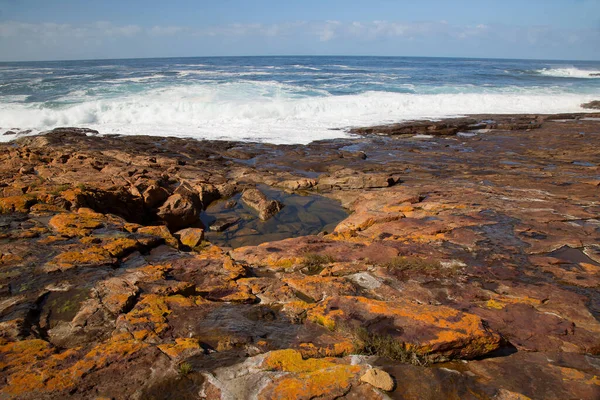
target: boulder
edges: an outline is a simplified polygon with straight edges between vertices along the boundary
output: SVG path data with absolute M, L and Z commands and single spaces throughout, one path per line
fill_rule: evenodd
M 193 199 L 188 196 L 177 194 L 172 194 L 159 209 L 157 215 L 171 230 L 177 230 L 191 226 L 199 222 L 199 217 L 200 211 Z
M 151 185 L 145 189 L 142 195 L 145 205 L 150 208 L 154 208 L 167 200 L 170 194 L 163 188 L 157 185 Z
M 377 368 L 373 368 L 368 370 L 360 379 L 361 381 L 369 384 L 375 387 L 384 391 L 392 391 L 394 388 L 394 382 L 391 376 L 386 372 L 382 370 Z
M 348 190 L 357 189 L 382 188 L 394 186 L 398 181 L 396 178 L 388 174 L 374 173 L 357 173 L 353 171 L 348 171 L 344 170 L 329 176 L 327 176 L 320 178 L 317 188 L 320 190 Z
M 268 220 L 270 218 L 279 212 L 284 206 L 284 204 L 276 200 L 269 200 L 266 195 L 257 189 L 248 189 L 243 192 L 241 199 L 244 203 L 255 210 L 259 213 L 259 218 L 264 221 Z
M 204 230 L 196 228 L 187 228 L 176 232 L 176 235 L 179 235 L 179 239 L 182 244 L 191 248 L 193 248 L 197 246 L 203 241 L 204 237 Z

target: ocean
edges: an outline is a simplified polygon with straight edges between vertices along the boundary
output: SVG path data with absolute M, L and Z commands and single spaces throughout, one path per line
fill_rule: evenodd
M 479 113 L 541 113 L 582 112 L 581 103 L 600 99 L 600 62 L 388 57 L 288 57 L 215 57 L 0 63 L 0 141 L 6 141 L 15 138 L 1 133 L 17 128 L 35 133 L 61 126 L 89 127 L 103 134 L 140 134 L 265 142 L 281 144 L 308 143 L 314 140 L 348 137 L 346 128 L 416 119 L 433 118 Z

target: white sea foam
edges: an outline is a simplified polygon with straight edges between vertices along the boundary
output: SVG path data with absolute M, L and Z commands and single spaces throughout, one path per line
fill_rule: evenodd
M 150 80 L 159 79 L 165 78 L 165 75 L 161 74 L 155 74 L 153 75 L 141 77 L 126 77 L 122 78 L 112 79 L 103 80 L 103 82 L 112 83 L 125 83 L 129 82 L 138 83 L 146 82 Z
M 309 66 L 298 64 L 294 65 L 291 67 L 298 69 L 304 69 L 316 71 L 320 71 L 322 69 L 318 68 Z
M 0 103 L 0 126 L 44 130 L 60 126 L 90 127 L 103 133 L 142 134 L 270 142 L 275 143 L 306 143 L 315 140 L 348 136 L 344 131 L 331 129 L 385 123 L 406 120 L 483 113 L 550 113 L 583 111 L 579 106 L 598 97 L 593 95 L 558 94 L 484 93 L 454 94 L 407 94 L 384 92 L 370 92 L 352 95 L 308 97 L 300 93 L 304 88 L 273 82 L 238 82 L 226 84 L 185 85 L 151 90 L 145 93 L 112 99 L 97 99 L 50 109 L 37 104 Z M 0 136 L 0 140 L 9 141 L 10 137 Z
M 568 67 L 564 68 L 546 68 L 536 71 L 538 73 L 545 76 L 571 78 L 600 79 L 600 70 L 585 70 L 572 67 Z

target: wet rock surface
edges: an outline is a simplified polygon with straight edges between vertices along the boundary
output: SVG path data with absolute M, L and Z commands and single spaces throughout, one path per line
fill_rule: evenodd
M 600 397 L 600 123 L 593 114 L 578 115 L 481 117 L 389 127 L 389 137 L 379 128 L 364 132 L 360 138 L 318 142 L 302 147 L 150 137 L 88 136 L 86 129 L 62 128 L 43 136 L 23 138 L 0 146 L 0 397 L 25 399 L 100 398 L 127 399 L 199 398 L 496 399 L 596 399 Z M 240 198 L 244 190 L 257 189 L 286 206 L 264 223 Z M 329 226 L 311 218 L 340 210 L 339 203 L 350 212 Z M 214 237 L 253 226 L 257 227 L 220 248 Z M 310 209 L 316 197 L 339 205 Z M 201 222 L 217 206 L 216 221 Z M 288 228 L 286 239 L 273 233 Z M 307 235 L 301 225 L 317 227 Z M 276 222 L 277 230 L 262 228 Z

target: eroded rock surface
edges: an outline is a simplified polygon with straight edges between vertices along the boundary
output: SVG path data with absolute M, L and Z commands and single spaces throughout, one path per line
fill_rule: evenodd
M 24 138 L 0 147 L 0 397 L 26 399 L 98 398 L 127 399 L 345 398 L 350 399 L 596 399 L 600 397 L 600 149 L 600 123 L 589 115 L 473 117 L 450 121 L 428 122 L 364 130 L 361 138 L 313 143 L 307 146 L 281 146 L 149 137 L 87 136 L 84 129 L 62 128 L 44 136 Z M 260 243 L 225 250 L 208 241 L 198 217 L 214 201 L 254 190 L 259 185 L 326 196 L 337 200 L 352 213 L 328 233 Z M 308 211 L 311 197 L 294 199 Z M 296 221 L 289 220 L 287 228 L 293 233 Z

